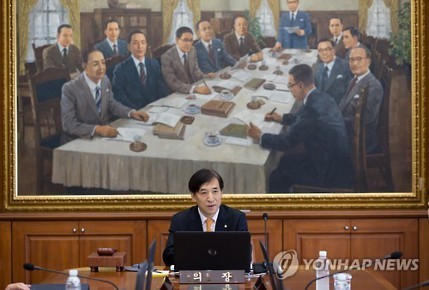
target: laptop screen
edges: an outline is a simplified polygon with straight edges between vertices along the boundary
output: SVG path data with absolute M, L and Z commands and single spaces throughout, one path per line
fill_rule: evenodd
M 243 270 L 246 272 L 250 272 L 251 254 L 250 232 L 189 232 L 183 231 L 174 233 L 174 249 L 175 271 L 186 270 Z

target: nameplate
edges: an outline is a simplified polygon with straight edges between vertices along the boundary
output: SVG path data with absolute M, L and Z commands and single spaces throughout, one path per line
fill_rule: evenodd
M 239 285 L 235 284 L 197 284 L 192 284 L 194 285 L 189 285 L 187 289 L 190 290 L 240 290 Z
M 244 283 L 245 277 L 244 270 L 205 270 L 203 271 L 194 270 L 190 271 L 180 271 L 180 283 L 189 284 L 215 284 Z

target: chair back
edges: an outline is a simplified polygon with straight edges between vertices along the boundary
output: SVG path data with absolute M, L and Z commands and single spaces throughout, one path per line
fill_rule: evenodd
M 44 67 L 43 66 L 43 50 L 48 47 L 52 45 L 50 44 L 48 44 L 37 47 L 36 48 L 35 43 L 32 43 L 32 47 L 34 52 L 35 60 L 36 62 L 37 72 L 39 72 L 43 71 Z
M 382 150 L 384 154 L 390 156 L 389 135 L 389 117 L 390 97 L 390 93 L 392 73 L 392 69 L 387 66 L 388 65 L 383 64 L 382 69 L 380 81 L 383 87 L 384 92 L 383 95 L 383 99 L 380 107 L 378 125 L 378 129 L 377 127 L 378 133 L 379 143 Z
M 112 83 L 113 80 L 113 72 L 117 64 L 118 64 L 125 60 L 130 55 L 116 55 L 118 56 L 114 56 L 105 60 L 106 68 L 106 74 L 109 78 Z
M 30 95 L 31 99 L 35 139 L 36 150 L 43 150 L 42 147 L 50 148 L 52 149 L 59 146 L 59 138 L 62 132 L 60 103 L 62 86 L 71 79 L 67 70 L 56 68 L 49 68 L 33 76 L 30 76 L 30 85 L 31 91 Z
M 369 85 L 361 89 L 357 102 L 355 114 L 353 131 L 354 131 L 353 141 L 352 160 L 354 170 L 355 180 L 354 188 L 356 192 L 366 192 L 368 187 L 368 181 L 366 161 L 365 131 L 365 110 L 369 88 Z
M 161 56 L 172 47 L 175 45 L 173 44 L 166 44 L 153 50 L 152 55 L 154 59 L 156 59 L 161 65 Z

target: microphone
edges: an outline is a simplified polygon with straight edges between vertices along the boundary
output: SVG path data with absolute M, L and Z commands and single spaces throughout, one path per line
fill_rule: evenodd
M 316 281 L 327 277 L 331 277 L 336 274 L 341 273 L 347 272 L 347 271 L 359 269 L 358 265 L 357 267 L 352 267 L 348 269 L 343 270 L 333 273 L 319 277 L 317 277 L 313 279 L 306 285 L 305 290 L 307 290 L 309 286 L 315 282 Z M 370 265 L 367 266 L 372 266 L 376 260 L 394 259 L 398 259 L 402 257 L 402 252 L 396 251 L 395 251 L 390 254 L 383 257 L 384 258 L 372 260 Z
M 267 272 L 267 266 L 264 261 L 263 263 L 253 263 L 253 270 L 254 274 L 265 273 Z M 267 250 L 267 254 L 268 252 L 268 236 L 267 227 L 268 213 L 263 213 L 262 217 L 264 221 L 264 236 L 265 242 L 264 240 L 265 247 Z
M 35 266 L 34 264 L 30 263 L 24 263 L 23 266 L 24 269 L 28 271 L 38 270 L 50 272 L 64 275 L 68 276 L 68 273 L 67 273 L 60 271 L 50 269 L 42 268 L 44 267 Z M 77 275 L 77 277 L 85 279 L 98 281 L 100 282 L 107 283 L 114 287 L 117 290 L 119 290 L 118 286 L 117 286 L 113 283 L 110 281 L 102 279 L 90 277 L 89 276 Z
M 267 213 L 263 213 L 262 218 L 263 216 L 264 222 L 264 229 L 265 241 L 265 245 L 267 249 L 267 252 L 269 252 L 268 249 L 268 240 L 267 225 L 268 215 Z
M 404 290 L 410 290 L 415 289 L 420 287 L 429 286 L 429 280 L 428 280 L 426 281 L 425 281 L 419 284 L 408 287 L 403 289 Z

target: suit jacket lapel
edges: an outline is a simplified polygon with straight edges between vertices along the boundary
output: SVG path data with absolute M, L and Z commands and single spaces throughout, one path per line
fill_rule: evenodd
M 220 207 L 218 217 L 216 222 L 216 226 L 215 231 L 229 231 L 229 223 L 228 225 L 229 217 L 227 213 L 226 213 L 224 208 L 221 205 Z
M 89 108 L 93 111 L 94 114 L 99 115 L 98 111 L 96 107 L 95 101 L 92 93 L 87 83 L 83 74 L 83 72 L 80 76 L 80 80 L 81 86 L 83 89 L 83 96 L 88 104 Z M 103 88 L 101 88 L 101 94 L 103 100 Z
M 336 74 L 338 70 L 338 66 L 339 64 L 337 59 L 336 59 L 332 68 L 328 79 L 326 84 L 325 91 L 327 91 L 331 86 L 335 80 L 338 76 L 337 74 Z

